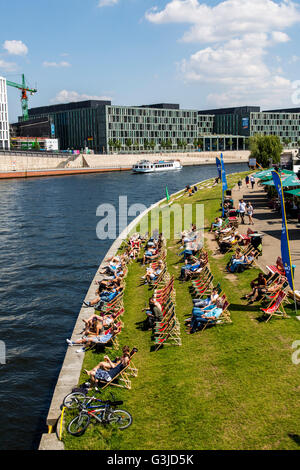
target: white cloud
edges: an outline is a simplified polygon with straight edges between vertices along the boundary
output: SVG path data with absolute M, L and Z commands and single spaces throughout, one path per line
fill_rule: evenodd
M 249 103 L 249 101 L 268 105 L 268 101 L 274 100 L 273 104 L 283 100 L 288 100 L 291 95 L 291 82 L 284 77 L 281 69 L 269 67 L 265 60 L 269 48 L 291 40 L 284 30 L 300 22 L 300 15 L 299 6 L 290 0 L 224 0 L 213 6 L 209 6 L 198 0 L 170 0 L 163 9 L 154 8 L 146 13 L 147 20 L 155 24 L 176 23 L 187 24 L 188 28 L 181 38 L 182 42 L 199 43 L 203 46 L 188 58 L 184 59 L 178 66 L 181 78 L 189 82 L 209 83 L 216 89 L 207 97 L 207 101 L 219 106 Z
M 157 24 L 170 23 L 187 23 L 192 25 L 188 31 L 183 36 L 182 40 L 186 42 L 199 42 L 206 43 L 226 40 L 249 33 L 256 33 L 277 31 L 277 32 L 298 22 L 300 18 L 300 13 L 297 5 L 290 0 L 284 0 L 278 3 L 273 0 L 226 0 L 219 3 L 213 7 L 208 6 L 198 0 L 171 0 L 161 12 L 156 8 L 149 10 L 145 16 L 149 21 Z
M 98 7 L 112 6 L 116 5 L 119 1 L 120 0 L 99 0 Z
M 28 51 L 28 49 L 27 47 L 22 41 L 18 40 L 6 40 L 3 45 L 3 47 L 9 54 L 16 55 L 27 55 Z
M 272 32 L 272 38 L 275 43 L 281 43 L 288 42 L 290 40 L 289 36 L 285 33 L 277 31 L 273 31 L 275 32 Z
M 70 63 L 65 61 L 57 62 L 52 62 L 44 61 L 43 64 L 44 67 L 52 67 L 56 68 L 61 67 L 70 67 L 71 65 Z
M 17 64 L 13 62 L 7 62 L 3 60 L 0 59 L 0 70 L 2 70 L 7 73 L 8 72 L 13 72 L 17 71 Z
M 53 103 L 65 103 L 81 101 L 88 100 L 111 100 L 111 97 L 107 96 L 99 96 L 83 94 L 79 94 L 79 93 L 75 91 L 62 90 L 56 95 L 57 96 L 50 101 Z

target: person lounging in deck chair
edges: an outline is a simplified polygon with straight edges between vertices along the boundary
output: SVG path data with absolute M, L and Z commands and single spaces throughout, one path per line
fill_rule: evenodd
M 104 356 L 104 361 L 102 361 L 95 367 L 89 371 L 85 369 L 84 372 L 88 375 L 90 379 L 90 383 L 91 387 L 95 387 L 99 381 L 104 381 L 109 382 L 125 368 L 128 364 L 130 360 L 130 349 L 128 346 L 124 346 L 122 352 L 123 353 L 121 357 L 117 358 L 113 361 L 107 356 Z
M 213 321 L 217 322 L 222 313 L 223 309 L 223 304 L 221 299 L 217 299 L 216 303 L 203 308 L 194 308 L 190 324 L 190 333 L 192 334 L 204 324 Z

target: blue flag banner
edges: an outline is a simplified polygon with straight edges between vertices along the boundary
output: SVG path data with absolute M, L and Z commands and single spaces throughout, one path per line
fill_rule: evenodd
M 276 171 L 272 171 L 272 175 L 275 187 L 278 193 L 281 202 L 282 216 L 282 223 L 281 246 L 281 255 L 284 267 L 288 281 L 290 286 L 293 291 L 295 290 L 294 286 L 294 282 L 291 259 L 289 241 L 287 224 L 283 190 L 282 183 L 280 176 Z
M 222 182 L 223 192 L 228 189 L 227 182 L 226 173 L 223 159 L 223 155 L 221 152 L 221 170 Z
M 221 161 L 217 156 L 216 159 L 216 163 L 218 171 L 219 178 L 221 179 L 222 173 L 222 168 Z

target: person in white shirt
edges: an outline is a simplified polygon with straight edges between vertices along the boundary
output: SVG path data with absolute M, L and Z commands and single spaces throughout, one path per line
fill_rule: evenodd
M 245 224 L 244 217 L 245 217 L 246 205 L 246 204 L 242 198 L 239 203 L 239 212 L 241 219 L 241 223 L 244 224 Z

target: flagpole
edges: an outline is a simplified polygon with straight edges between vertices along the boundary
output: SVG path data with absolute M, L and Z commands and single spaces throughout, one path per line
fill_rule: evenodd
M 277 171 L 273 170 L 272 173 L 274 184 L 280 197 L 282 213 L 282 222 L 284 222 L 284 227 L 282 223 L 282 234 L 285 227 L 287 245 L 289 261 L 290 269 L 290 277 L 291 283 L 289 282 L 291 289 L 292 287 L 294 297 L 295 309 L 296 315 L 297 313 L 297 306 L 295 290 L 293 267 L 291 256 L 289 240 L 288 229 L 286 214 L 284 197 L 284 193 L 281 179 L 280 175 Z M 275 180 L 276 179 L 275 175 L 277 175 L 279 181 L 280 187 L 280 194 L 278 185 Z M 283 248 L 282 245 L 282 237 L 281 239 L 281 252 Z M 287 278 L 289 277 L 287 274 Z

